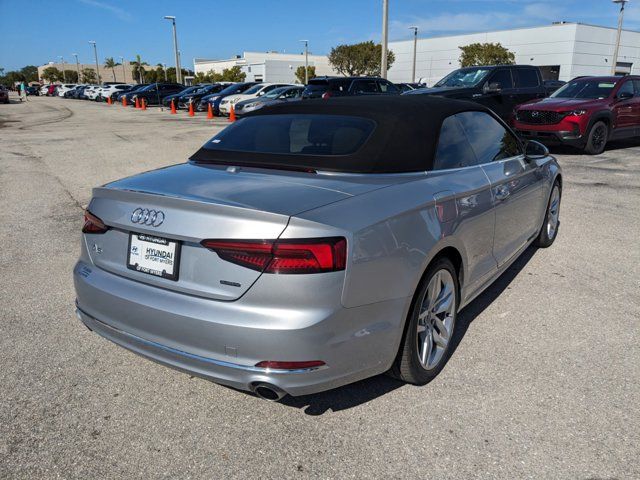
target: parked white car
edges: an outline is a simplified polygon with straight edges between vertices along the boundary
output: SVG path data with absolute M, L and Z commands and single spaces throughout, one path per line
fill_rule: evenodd
M 68 91 L 76 87 L 78 85 L 76 84 L 63 84 L 58 87 L 57 91 L 57 95 L 64 98 L 64 94 Z
M 45 84 L 40 87 L 40 95 L 43 96 L 47 95 L 49 86 L 50 86 L 49 84 Z
M 285 86 L 295 86 L 294 84 L 280 83 L 258 83 L 241 94 L 231 95 L 224 98 L 221 102 L 219 108 L 222 115 L 229 115 L 230 113 L 231 106 L 236 104 L 237 102 L 253 98 L 260 97 L 269 92 L 277 88 Z
M 128 84 L 111 84 L 102 86 L 99 92 L 100 97 L 105 101 L 108 97 L 117 92 L 121 92 L 131 88 L 132 85 Z
M 95 100 L 98 94 L 98 91 L 101 87 L 98 85 L 93 85 L 88 87 L 84 90 L 84 94 L 87 99 L 91 100 Z

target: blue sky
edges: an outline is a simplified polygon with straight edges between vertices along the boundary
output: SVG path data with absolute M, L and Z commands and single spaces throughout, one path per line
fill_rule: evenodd
M 165 15 L 176 15 L 183 66 L 192 65 L 192 58 L 226 58 L 244 51 L 272 51 L 300 52 L 302 47 L 298 40 L 309 39 L 312 53 L 328 53 L 332 46 L 366 40 L 380 41 L 381 0 L 193 0 L 185 1 L 153 0 L 34 0 L 20 1 L 0 0 L 0 66 L 6 70 L 16 69 L 28 64 L 40 65 L 64 55 L 65 61 L 73 61 L 72 53 L 78 53 L 81 62 L 90 63 L 94 57 L 88 40 L 96 40 L 100 61 L 107 57 L 133 59 L 137 53 L 150 64 L 173 63 L 170 22 L 161 18 Z M 617 8 L 608 0 L 390 0 L 390 40 L 410 38 L 409 24 L 420 26 L 420 36 L 426 36 L 548 24 L 556 20 L 577 21 L 601 25 L 616 26 Z M 627 8 L 624 27 L 640 31 L 640 0 L 631 0 Z

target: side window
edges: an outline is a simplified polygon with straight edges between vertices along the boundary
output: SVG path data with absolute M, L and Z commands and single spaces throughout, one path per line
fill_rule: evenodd
M 466 167 L 474 165 L 477 163 L 475 155 L 467 139 L 467 137 L 455 114 L 444 120 L 441 127 L 433 168 L 433 170 L 440 170 Z
M 513 82 L 510 69 L 498 69 L 490 78 L 489 83 L 499 83 L 502 89 L 508 89 L 513 88 Z
M 517 79 L 516 82 L 517 86 L 521 88 L 528 88 L 537 87 L 539 84 L 538 73 L 535 69 L 529 68 L 519 68 L 514 70 Z
M 467 135 L 467 137 L 480 164 L 486 163 L 516 156 L 521 154 L 519 143 L 513 134 L 505 129 L 500 123 L 487 113 L 483 112 L 464 112 L 456 115 Z
M 375 93 L 379 93 L 379 92 L 376 80 L 361 80 L 354 82 L 353 93 L 360 94 Z
M 634 85 L 635 89 L 635 94 L 638 96 L 640 96 L 640 80 L 633 80 Z
M 399 91 L 398 87 L 392 83 L 387 81 L 380 80 L 379 82 L 378 80 L 380 91 L 384 93 L 398 93 Z
M 634 88 L 633 81 L 628 81 L 624 82 L 620 88 L 617 93 L 617 95 L 619 95 L 624 92 L 634 94 Z

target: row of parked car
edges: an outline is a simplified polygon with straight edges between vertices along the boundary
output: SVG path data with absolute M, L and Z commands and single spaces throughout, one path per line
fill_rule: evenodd
M 185 87 L 174 83 L 161 83 L 134 85 L 77 86 L 67 89 L 61 86 L 58 95 L 74 98 L 121 101 L 126 98 L 129 103 L 144 99 L 148 105 L 163 105 L 168 108 L 172 102 L 177 109 L 185 109 L 192 105 L 196 111 L 207 111 L 210 107 L 216 115 L 229 116 L 232 107 L 236 116 L 240 117 L 270 104 L 316 98 L 329 99 L 333 97 L 360 95 L 434 95 L 476 102 L 488 107 L 509 124 L 524 138 L 537 140 L 548 145 L 562 143 L 580 148 L 591 154 L 597 154 L 603 151 L 608 140 L 640 136 L 640 77 L 578 77 L 567 83 L 558 81 L 544 81 L 538 67 L 522 65 L 498 65 L 462 68 L 451 73 L 430 88 L 419 84 L 396 84 L 378 77 L 317 77 L 310 80 L 307 85 L 261 82 L 222 82 Z

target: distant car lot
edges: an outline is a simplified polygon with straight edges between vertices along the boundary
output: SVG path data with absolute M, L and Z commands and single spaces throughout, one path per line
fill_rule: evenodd
M 466 326 L 454 357 L 437 380 L 422 388 L 403 385 L 383 376 L 322 394 L 277 405 L 152 364 L 112 345 L 85 330 L 72 314 L 73 291 L 68 274 L 76 258 L 82 208 L 90 198 L 90 187 L 134 173 L 183 161 L 226 123 L 226 119 L 207 121 L 203 114 L 194 119 L 153 109 L 143 112 L 87 102 L 67 102 L 57 98 L 34 98 L 20 105 L 12 94 L 12 104 L 0 107 L 0 128 L 5 133 L 0 154 L 0 196 L 7 206 L 1 224 L 3 283 L 1 288 L 3 364 L 0 374 L 0 477 L 69 477 L 107 476 L 115 470 L 123 477 L 185 476 L 222 478 L 357 477 L 444 477 L 633 478 L 640 475 L 636 460 L 640 401 L 640 351 L 636 336 L 640 308 L 636 293 L 639 270 L 640 141 L 612 142 L 601 156 L 591 157 L 566 148 L 554 148 L 566 175 L 561 233 L 553 249 L 528 252 L 488 291 L 461 313 Z

